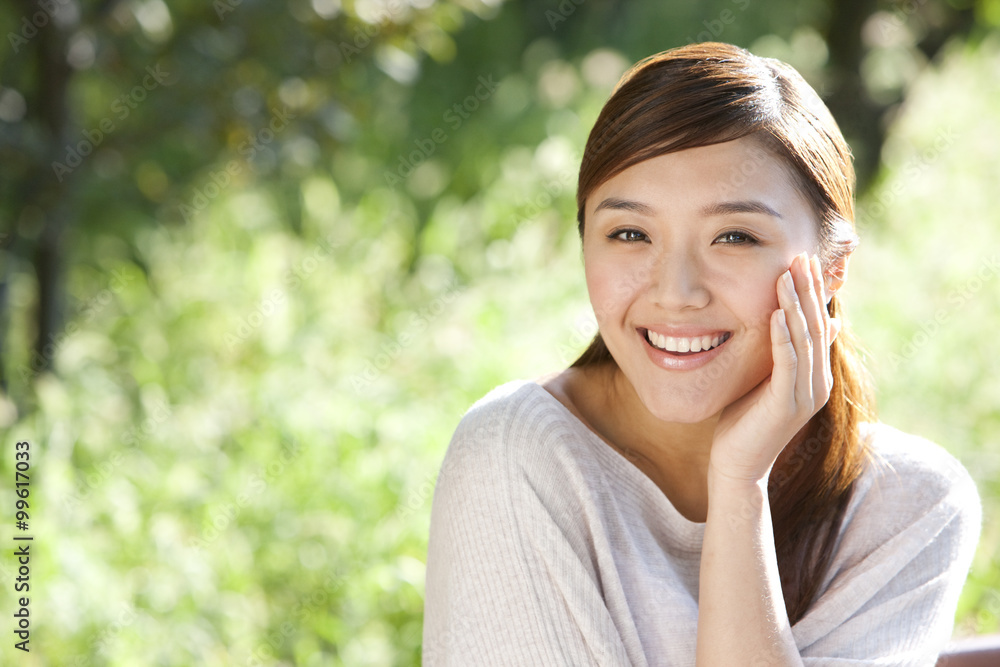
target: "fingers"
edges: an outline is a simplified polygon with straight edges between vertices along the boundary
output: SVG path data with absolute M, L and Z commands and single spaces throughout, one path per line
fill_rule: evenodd
M 829 347 L 836 325 L 831 323 L 825 305 L 823 275 L 818 259 L 802 253 L 794 258 L 789 269 L 779 278 L 778 290 L 779 304 L 787 323 L 783 334 L 777 330 L 776 322 L 772 321 L 772 336 L 776 336 L 773 352 L 776 369 L 781 366 L 778 376 L 786 376 L 790 387 L 775 386 L 775 390 L 788 392 L 780 395 L 793 396 L 796 404 L 811 413 L 827 400 L 832 382 L 829 358 Z
M 778 308 L 772 313 L 770 323 L 770 331 L 772 346 L 772 357 L 774 366 L 769 385 L 776 397 L 782 399 L 794 395 L 797 364 L 797 357 L 792 340 L 791 334 L 788 328 L 786 312 L 783 308 Z M 783 279 L 779 278 L 778 292 L 784 291 Z
M 832 342 L 830 320 L 826 306 L 825 291 L 825 283 L 821 266 L 817 256 L 813 255 L 808 262 L 812 279 L 816 320 L 815 323 L 810 322 L 810 330 L 814 343 L 814 396 L 825 401 L 832 385 L 832 372 L 830 366 L 829 347 Z
M 790 269 L 783 274 L 779 280 L 778 299 L 779 305 L 784 312 L 795 360 L 794 371 L 792 375 L 792 389 L 783 396 L 791 397 L 797 405 L 811 404 L 812 390 L 812 352 L 813 344 L 809 328 L 810 324 L 804 307 L 808 307 L 811 281 L 807 279 L 800 263 L 801 255 L 792 260 Z

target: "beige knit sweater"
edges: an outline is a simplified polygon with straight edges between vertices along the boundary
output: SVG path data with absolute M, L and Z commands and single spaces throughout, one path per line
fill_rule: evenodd
M 705 524 L 687 521 L 641 471 L 598 438 L 539 384 L 518 380 L 499 387 L 475 404 L 461 422 L 447 451 L 434 495 L 427 566 L 423 656 L 425 666 L 694 665 L 698 609 L 699 561 Z M 819 598 L 792 631 L 806 665 L 930 665 L 950 635 L 956 604 L 980 533 L 981 509 L 976 487 L 962 465 L 937 445 L 882 424 L 866 425 L 865 434 L 882 460 L 859 479 Z M 747 665 L 767 664 L 748 655 Z

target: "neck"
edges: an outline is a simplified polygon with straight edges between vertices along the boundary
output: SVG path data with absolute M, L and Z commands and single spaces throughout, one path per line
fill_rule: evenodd
M 708 503 L 707 474 L 711 446 L 718 415 L 697 423 L 668 422 L 661 420 L 648 411 L 616 364 L 612 363 L 592 369 L 582 369 L 589 378 L 587 395 L 579 397 L 592 429 L 646 474 L 663 492 L 679 512 L 691 521 L 705 521 Z

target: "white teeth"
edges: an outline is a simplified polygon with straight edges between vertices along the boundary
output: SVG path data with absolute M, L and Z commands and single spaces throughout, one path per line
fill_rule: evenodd
M 656 347 L 666 351 L 684 353 L 706 351 L 715 347 L 728 339 L 726 335 L 705 336 L 689 338 L 670 337 L 659 334 L 653 331 L 647 330 L 647 339 Z

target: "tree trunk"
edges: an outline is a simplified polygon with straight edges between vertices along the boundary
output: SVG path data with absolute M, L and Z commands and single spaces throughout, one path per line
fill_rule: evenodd
M 50 369 L 54 357 L 58 333 L 63 321 L 63 235 L 69 222 L 68 189 L 65 185 L 73 178 L 70 174 L 61 181 L 57 179 L 50 166 L 52 161 L 63 161 L 68 134 L 68 114 L 67 95 L 71 71 L 66 59 L 66 36 L 54 21 L 40 30 L 36 38 L 36 52 L 38 71 L 38 87 L 35 96 L 38 117 L 49 136 L 50 143 L 49 160 L 36 166 L 26 203 L 43 211 L 43 228 L 36 242 L 31 258 L 38 286 L 36 320 L 35 359 L 41 367 L 31 364 L 34 370 Z M 33 3 L 23 3 L 28 7 L 33 7 Z
M 851 142 L 855 155 L 855 167 L 858 182 L 857 193 L 862 193 L 870 183 L 877 170 L 886 133 L 881 119 L 886 108 L 869 98 L 861 73 L 861 64 L 866 52 L 862 40 L 862 29 L 866 21 L 877 9 L 876 0 L 838 0 L 829 3 L 831 14 L 826 36 L 829 53 L 829 71 L 831 86 L 826 95 L 826 102 L 846 137 Z

